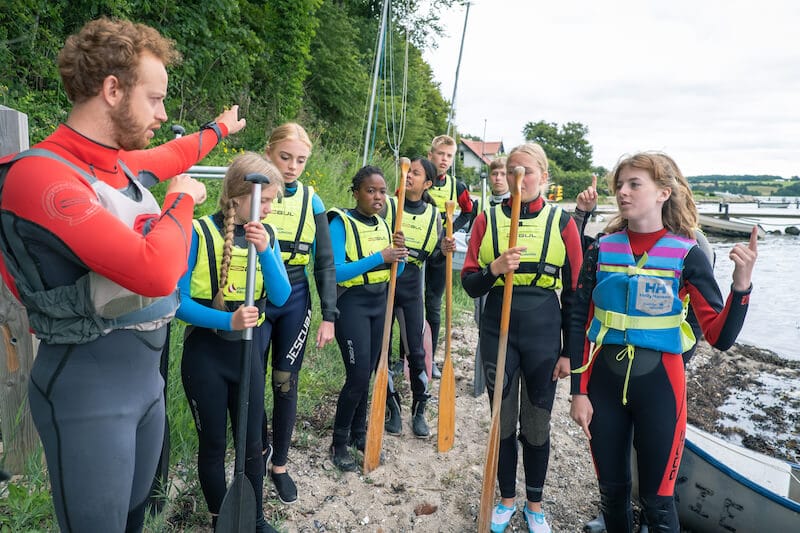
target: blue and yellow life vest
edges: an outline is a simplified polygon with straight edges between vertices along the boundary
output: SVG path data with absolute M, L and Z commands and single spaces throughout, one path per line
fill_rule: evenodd
M 583 372 L 588 368 L 593 357 L 603 345 L 614 344 L 626 347 L 617 356 L 618 360 L 628 357 L 628 367 L 623 394 L 623 404 L 627 403 L 627 385 L 636 347 L 679 355 L 692 347 L 696 340 L 686 319 L 689 301 L 688 295 L 682 300 L 679 295 L 684 259 L 697 242 L 668 232 L 647 252 L 637 261 L 632 251 L 627 230 L 600 237 L 596 282 L 593 292 L 594 314 L 587 331 L 587 337 L 595 346 L 586 365 L 575 372 Z
M 513 284 L 521 286 L 535 286 L 556 290 L 562 287 L 560 272 L 566 260 L 566 247 L 560 232 L 560 222 L 562 210 L 558 205 L 547 203 L 536 217 L 520 219 L 517 245 L 527 247 L 526 251 L 522 253 L 518 270 L 514 272 Z M 478 262 L 483 269 L 500 255 L 507 247 L 510 231 L 511 219 L 504 212 L 501 205 L 491 206 L 487 213 L 487 227 L 478 251 Z M 500 276 L 495 282 L 496 287 L 504 284 L 505 276 Z
M 272 205 L 272 211 L 268 217 L 268 221 L 276 230 L 281 250 L 282 260 L 288 265 L 305 265 L 309 263 L 316 232 L 312 201 L 314 194 L 314 188 L 297 182 L 296 192 L 290 196 L 285 195 L 281 198 L 274 201 Z
M 219 287 L 220 262 L 223 255 L 224 237 L 213 221 L 210 215 L 193 220 L 193 225 L 198 237 L 197 260 L 190 279 L 190 295 L 192 299 L 203 305 L 210 307 Z M 247 257 L 248 249 L 233 245 L 231 251 L 231 260 L 225 287 L 221 287 L 227 312 L 233 312 L 245 302 L 247 271 Z M 266 297 L 260 263 L 257 260 L 254 293 L 256 295 L 255 304 L 262 312 L 258 324 L 263 323 Z M 232 333 L 232 339 L 241 339 L 241 332 L 216 331 L 221 337 L 226 338 Z M 275 232 L 268 224 L 264 224 L 270 239 L 270 243 L 274 242 Z
M 355 262 L 383 250 L 392 244 L 392 236 L 388 223 L 382 218 L 374 215 L 375 225 L 370 225 L 346 214 L 346 212 L 337 208 L 331 208 L 328 216 L 339 216 L 342 220 L 345 233 L 345 254 L 347 262 Z M 375 284 L 387 282 L 390 277 L 390 266 L 386 262 L 381 264 L 366 272 L 343 282 L 337 284 L 343 287 L 349 287 L 368 284 Z
M 405 245 L 409 252 L 408 262 L 421 267 L 430 254 L 434 251 L 438 238 L 436 234 L 436 220 L 438 216 L 438 209 L 429 203 L 425 203 L 425 210 L 419 214 L 405 212 L 402 221 L 402 229 L 405 239 Z M 397 197 L 389 197 L 387 204 L 386 221 L 390 228 L 395 229 L 394 224 L 397 217 Z

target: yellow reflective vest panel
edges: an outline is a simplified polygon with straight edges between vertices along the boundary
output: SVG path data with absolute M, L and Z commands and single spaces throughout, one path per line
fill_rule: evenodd
M 445 175 L 445 183 L 441 186 L 431 186 L 428 190 L 428 192 L 435 202 L 438 210 L 443 217 L 445 213 L 445 201 L 457 201 L 457 194 L 456 179 L 449 175 Z M 460 212 L 457 205 L 456 211 Z M 457 216 L 454 212 L 454 217 Z
M 534 285 L 545 288 L 557 290 L 561 288 L 560 272 L 566 260 L 566 249 L 560 230 L 561 208 L 547 202 L 541 212 L 535 218 L 522 218 L 519 222 L 517 245 L 528 248 L 522 253 L 520 266 L 514 275 L 513 284 L 524 286 Z M 487 210 L 487 227 L 479 248 L 478 260 L 480 267 L 484 268 L 508 248 L 510 229 L 510 217 L 505 214 L 500 204 Z M 495 282 L 495 286 L 504 285 L 504 276 L 500 276 Z
M 437 208 L 430 204 L 426 203 L 425 211 L 419 214 L 415 214 L 404 211 L 401 228 L 405 238 L 405 244 L 409 251 L 408 262 L 421 267 L 426 259 L 435 250 L 438 240 L 436 221 L 439 215 Z M 398 206 L 396 197 L 390 197 L 387 202 L 386 221 L 390 228 L 394 228 Z
M 268 223 L 276 229 L 283 261 L 288 265 L 304 265 L 309 263 L 316 231 L 312 202 L 314 192 L 313 188 L 297 182 L 297 191 L 291 196 L 283 196 L 272 203 L 272 211 L 268 217 Z
M 215 225 L 210 216 L 205 216 L 198 219 L 193 220 L 193 225 L 198 237 L 198 246 L 196 263 L 191 275 L 190 286 L 190 294 L 192 298 L 206 305 L 210 305 L 219 287 L 220 262 L 223 256 L 224 238 L 220 230 Z M 223 288 L 225 301 L 229 311 L 235 310 L 245 299 L 246 286 L 247 248 L 241 248 L 234 245 L 231 251 L 231 262 L 225 286 Z M 256 260 L 255 292 L 256 300 L 261 300 L 265 295 L 260 263 Z M 275 232 L 265 223 L 270 239 L 274 239 Z
M 345 254 L 347 262 L 354 262 L 369 256 L 375 253 L 380 252 L 392 244 L 391 232 L 389 226 L 385 220 L 377 215 L 373 217 L 378 223 L 374 225 L 370 225 L 347 215 L 343 210 L 333 208 L 329 211 L 342 219 L 345 232 Z M 390 277 L 390 266 L 383 262 L 381 265 L 361 275 L 339 283 L 339 286 L 346 287 L 387 282 Z

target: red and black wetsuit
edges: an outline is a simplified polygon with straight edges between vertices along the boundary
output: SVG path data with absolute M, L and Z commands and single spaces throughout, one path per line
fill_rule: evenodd
M 165 335 L 163 328 L 142 333 L 133 329 L 117 329 L 90 342 L 78 344 L 41 343 L 31 373 L 29 396 L 32 415 L 44 446 L 59 526 L 64 531 L 134 531 L 142 529 L 144 510 L 158 460 L 164 429 L 163 381 L 158 368 Z M 188 194 L 169 194 L 162 210 L 140 220 L 149 219 L 149 231 L 144 235 L 141 227 L 131 228 L 103 207 L 91 185 L 75 170 L 58 161 L 41 157 L 27 157 L 12 164 L 3 184 L 1 209 L 4 235 L 23 240 L 32 267 L 47 289 L 72 285 L 91 270 L 142 296 L 158 297 L 171 294 L 185 269 L 191 236 L 194 201 Z M 167 179 L 185 171 L 217 145 L 217 135 L 209 129 L 149 150 L 128 152 L 101 145 L 63 125 L 36 147 L 51 151 L 119 190 L 130 185 L 118 163 L 121 159 L 144 184 Z M 3 267 L 4 278 L 11 287 L 15 286 Z
M 601 493 L 601 506 L 609 532 L 632 531 L 630 500 L 631 480 L 630 457 L 632 442 L 637 449 L 640 500 L 651 530 L 677 532 L 679 527 L 673 498 L 676 475 L 681 460 L 686 424 L 686 396 L 684 364 L 681 354 L 657 353 L 638 349 L 632 363 L 627 391 L 627 406 L 622 400 L 628 358 L 617 361 L 616 356 L 623 347 L 618 345 L 604 345 L 586 372 L 572 374 L 571 394 L 587 394 L 593 406 L 590 443 Z M 691 307 L 708 342 L 718 349 L 725 350 L 733 344 L 743 324 L 750 293 L 733 290 L 724 304 L 709 261 L 701 249 L 695 245 L 686 255 L 681 278 L 680 298 L 689 295 Z M 593 314 L 592 293 L 596 282 L 598 247 L 593 243 L 587 250 L 581 271 L 570 323 L 568 344 L 574 370 L 588 362 L 590 346 L 585 334 Z M 627 231 L 634 255 L 637 259 L 648 250 L 666 233 L 666 229 L 654 233 L 640 234 Z
M 552 374 L 559 357 L 569 353 L 565 346 L 562 350 L 562 330 L 566 331 L 582 257 L 581 241 L 575 223 L 567 213 L 560 211 L 561 215 L 558 224 L 560 236 L 550 235 L 550 241 L 560 237 L 567 253 L 559 274 L 563 284 L 560 297 L 554 289 L 533 285 L 514 285 L 509 325 L 507 354 L 503 382 L 503 400 L 501 408 L 501 437 L 498 464 L 498 482 L 502 498 L 512 498 L 515 494 L 517 463 L 517 439 L 522 443 L 527 500 L 540 503 L 549 460 L 550 446 L 550 416 L 556 389 Z M 482 212 L 475 220 L 461 276 L 465 291 L 473 298 L 488 294 L 480 323 L 480 345 L 490 402 L 494 391 L 503 290 L 503 285 L 493 285 L 498 278 L 491 273 L 488 265 L 482 268 L 478 261 L 478 253 L 487 230 L 487 212 Z M 539 197 L 521 207 L 521 219 L 539 217 L 546 202 Z M 510 207 L 508 199 L 501 207 L 506 216 L 510 216 Z M 508 248 L 508 243 L 498 242 L 500 254 Z

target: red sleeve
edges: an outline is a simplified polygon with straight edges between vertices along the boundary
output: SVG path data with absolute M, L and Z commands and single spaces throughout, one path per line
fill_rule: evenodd
M 464 212 L 472 212 L 473 208 L 473 201 L 466 186 L 461 181 L 457 181 L 457 202 L 461 211 Z
M 148 234 L 144 236 L 130 228 L 100 205 L 99 201 L 91 186 L 71 170 L 58 162 L 42 158 L 27 158 L 17 162 L 9 171 L 3 192 L 2 207 L 17 216 L 31 222 L 51 233 L 89 269 L 102 275 L 138 294 L 151 297 L 163 296 L 173 291 L 179 278 L 186 270 L 194 204 L 192 197 L 184 194 L 171 194 L 166 197 L 161 215 Z
M 476 218 L 472 227 L 464 263 L 461 272 L 462 279 L 467 275 L 471 273 L 478 272 L 481 268 L 478 262 L 478 252 L 485 233 L 487 224 L 485 212 L 481 212 Z
M 212 129 L 205 129 L 196 133 L 172 140 L 161 145 L 150 149 L 126 152 L 120 150 L 120 156 L 135 174 L 142 170 L 146 170 L 153 173 L 161 182 L 184 172 L 201 160 L 217 145 L 217 135 Z M 219 126 L 224 138 L 228 133 L 227 126 L 220 123 Z
M 566 248 L 567 258 L 569 264 L 569 268 L 570 280 L 569 278 L 570 287 L 573 291 L 576 289 L 578 278 L 583 260 L 583 253 L 581 237 L 573 218 L 569 215 L 566 227 L 562 230 L 562 238 Z

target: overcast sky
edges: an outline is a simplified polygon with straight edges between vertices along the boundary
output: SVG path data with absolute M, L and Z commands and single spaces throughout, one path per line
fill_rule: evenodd
M 521 0 L 476 0 L 471 5 L 456 96 L 456 123 L 460 132 L 482 137 L 486 120 L 486 140 L 503 140 L 507 151 L 523 140 L 522 129 L 526 123 L 543 120 L 560 124 L 573 121 L 587 125 L 595 163 L 611 169 L 621 154 L 645 150 L 662 150 L 673 156 L 686 174 L 753 174 L 800 175 L 800 2 L 789 0 L 670 0 L 573 0 L 551 1 Z M 459 7 L 442 14 L 446 35 L 435 49 L 424 53 L 447 100 L 451 98 L 466 7 Z

